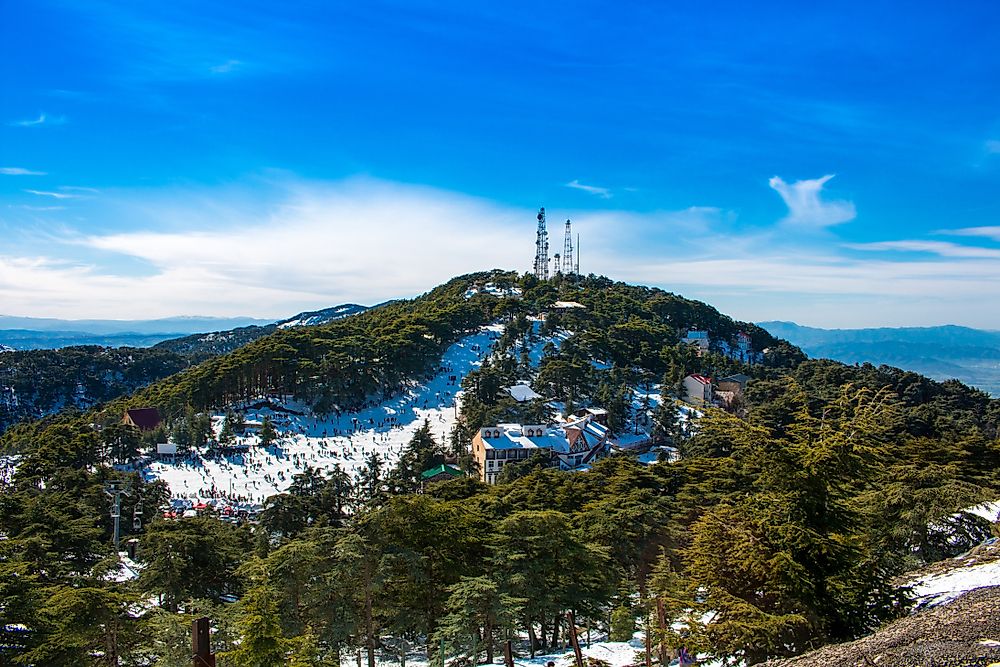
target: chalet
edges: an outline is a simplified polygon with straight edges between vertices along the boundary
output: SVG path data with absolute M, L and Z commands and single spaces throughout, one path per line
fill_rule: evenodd
M 506 388 L 507 393 L 510 394 L 513 399 L 519 403 L 526 402 L 542 398 L 542 396 L 533 391 L 528 385 L 527 381 L 520 381 L 516 384 Z
M 566 470 L 577 468 L 590 463 L 606 450 L 609 442 L 609 429 L 589 416 L 554 425 L 535 425 L 503 424 L 482 428 L 473 439 L 473 455 L 478 465 L 481 480 L 493 485 L 505 464 L 527 460 L 535 453 L 539 452 L 558 460 L 560 468 Z
M 698 348 L 699 354 L 708 351 L 710 347 L 710 339 L 708 331 L 696 330 L 689 330 L 681 339 L 681 343 L 688 345 L 692 345 Z
M 465 473 L 454 465 L 443 464 L 433 468 L 426 470 L 421 473 L 421 488 L 425 488 L 428 484 L 464 477 Z
M 161 422 L 161 418 L 156 408 L 133 408 L 126 411 L 122 420 L 123 424 L 137 428 L 142 431 L 151 431 L 157 428 Z
M 713 398 L 713 391 L 711 378 L 696 374 L 691 374 L 684 378 L 683 384 L 685 400 L 696 405 L 711 405 Z

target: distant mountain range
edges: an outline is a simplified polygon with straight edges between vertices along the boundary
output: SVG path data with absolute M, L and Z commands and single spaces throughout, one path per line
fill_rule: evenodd
M 35 331 L 73 332 L 95 334 L 159 334 L 164 333 L 185 334 L 234 328 L 244 326 L 270 324 L 273 320 L 244 317 L 223 318 L 217 317 L 188 316 L 143 320 L 69 320 L 49 318 L 37 318 L 0 315 L 0 330 L 15 329 Z
M 244 343 L 271 332 L 276 328 L 322 324 L 363 310 L 367 307 L 354 304 L 344 304 L 321 310 L 305 312 L 280 321 L 250 318 L 177 317 L 148 320 L 68 320 L 0 315 L 0 345 L 17 350 L 52 349 L 82 345 L 99 345 L 105 347 L 149 347 L 165 341 L 187 337 L 212 337 Z
M 846 363 L 871 363 L 875 365 L 888 365 L 917 372 L 937 380 L 957 379 L 1000 397 L 1000 332 L 975 329 L 951 325 L 931 327 L 854 329 L 826 329 L 802 326 L 792 322 L 773 321 L 757 323 L 776 337 L 783 338 L 802 349 L 810 357 L 832 359 Z

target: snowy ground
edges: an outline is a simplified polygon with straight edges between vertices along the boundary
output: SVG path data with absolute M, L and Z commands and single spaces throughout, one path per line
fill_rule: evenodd
M 977 588 L 1000 585 L 1000 559 L 987 562 L 977 562 L 963 566 L 959 566 L 944 573 L 929 576 L 912 582 L 913 592 L 918 608 L 942 604 L 953 600 L 964 593 Z M 966 559 L 963 555 L 958 559 Z
M 960 556 L 933 564 L 906 583 L 911 586 L 917 609 L 946 603 L 971 590 L 989 586 L 1000 586 L 1000 540 L 992 538 L 983 544 Z M 1000 501 L 995 501 L 968 508 L 962 511 L 979 515 L 990 521 L 997 521 L 1000 510 Z
M 586 642 L 586 632 L 581 632 L 579 639 L 585 664 L 591 658 L 603 661 L 614 667 L 624 667 L 644 664 L 644 655 L 645 651 L 642 632 L 637 632 L 630 642 L 619 642 L 605 641 L 607 636 L 594 633 L 593 642 Z M 575 667 L 575 656 L 572 648 L 537 654 L 535 658 L 530 658 L 527 654 L 527 642 L 523 637 L 521 642 L 515 644 L 515 652 L 514 663 L 516 667 L 544 667 L 550 660 L 558 667 Z M 432 667 L 441 663 L 436 661 L 431 664 L 424 653 L 407 652 L 406 667 Z M 376 662 L 379 667 L 387 667 L 400 664 L 397 657 L 383 654 L 378 656 Z M 718 667 L 721 663 L 713 661 L 698 663 L 702 667 Z M 502 653 L 498 650 L 493 664 L 503 665 Z M 342 661 L 347 665 L 348 657 L 343 656 Z M 670 665 L 677 665 L 676 661 Z
M 352 476 L 363 466 L 368 455 L 377 454 L 388 467 L 394 463 L 417 429 L 427 420 L 435 437 L 445 441 L 457 418 L 461 379 L 472 369 L 479 367 L 501 333 L 502 325 L 488 326 L 450 346 L 443 356 L 439 370 L 427 381 L 416 384 L 402 395 L 359 411 L 321 417 L 310 414 L 306 406 L 286 402 L 280 405 L 299 414 L 266 408 L 245 411 L 246 421 L 258 422 L 268 415 L 279 432 L 279 441 L 268 448 L 259 447 L 256 434 L 237 439 L 251 447 L 247 453 L 209 459 L 202 451 L 191 460 L 175 463 L 155 461 L 141 469 L 147 479 L 162 479 L 168 483 L 174 496 L 198 500 L 221 497 L 258 503 L 287 489 L 293 477 L 307 466 L 329 472 L 337 464 Z
M 417 429 L 427 420 L 435 437 L 446 442 L 458 416 L 462 380 L 470 371 L 480 366 L 503 332 L 502 325 L 494 323 L 452 345 L 444 354 L 437 372 L 428 380 L 414 385 L 402 395 L 359 411 L 321 417 L 311 414 L 306 406 L 285 402 L 280 406 L 293 412 L 266 408 L 244 411 L 247 422 L 260 422 L 267 415 L 279 431 L 280 441 L 267 448 L 258 447 L 259 438 L 255 435 L 239 438 L 239 442 L 250 445 L 248 453 L 212 458 L 202 451 L 189 460 L 174 463 L 155 461 L 142 466 L 141 471 L 147 480 L 162 479 L 169 484 L 173 496 L 198 502 L 213 498 L 261 504 L 267 497 L 288 489 L 294 475 L 308 466 L 327 472 L 337 464 L 353 477 L 371 453 L 381 457 L 386 467 L 393 465 Z M 533 364 L 537 364 L 546 343 L 560 344 L 571 334 L 562 330 L 550 337 L 538 338 L 528 351 Z M 215 418 L 215 429 L 221 428 L 221 419 Z

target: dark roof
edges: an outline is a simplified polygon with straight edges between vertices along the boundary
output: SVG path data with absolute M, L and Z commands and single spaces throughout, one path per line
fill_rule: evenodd
M 735 382 L 744 385 L 752 378 L 744 374 L 735 374 L 726 377 L 720 378 L 717 382 Z
M 461 477 L 465 475 L 461 470 L 453 466 L 443 464 L 433 468 L 422 472 L 421 475 L 422 479 L 429 479 L 441 474 L 447 474 L 453 477 Z
M 157 408 L 134 408 L 127 410 L 126 415 L 135 425 L 141 429 L 155 429 L 160 423 L 161 419 L 159 414 Z

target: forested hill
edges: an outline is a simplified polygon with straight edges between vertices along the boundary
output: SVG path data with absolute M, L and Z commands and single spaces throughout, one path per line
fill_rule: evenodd
M 157 406 L 167 418 L 190 408 L 199 410 L 269 394 L 283 394 L 305 402 L 321 413 L 360 405 L 370 398 L 382 396 L 432 368 L 446 346 L 472 329 L 490 321 L 552 311 L 555 300 L 575 300 L 586 307 L 552 313 L 550 323 L 577 332 L 578 355 L 567 368 L 570 375 L 594 358 L 620 366 L 643 368 L 657 380 L 668 370 L 679 378 L 685 372 L 749 370 L 720 354 L 712 353 L 695 363 L 693 352 L 678 342 L 686 329 L 711 330 L 715 346 L 734 346 L 737 332 L 748 333 L 767 366 L 788 366 L 803 359 L 801 352 L 754 325 L 735 321 L 707 305 L 656 289 L 628 285 L 600 277 L 541 282 L 511 273 L 490 272 L 459 277 L 414 300 L 392 302 L 345 319 L 336 319 L 320 326 L 277 326 L 264 336 L 255 327 L 238 349 L 214 357 L 108 405 L 99 415 L 99 422 L 116 422 L 126 406 Z M 204 353 L 211 342 L 203 336 L 194 341 L 191 337 L 157 347 L 167 359 L 172 352 Z M 470 287 L 487 282 L 523 288 L 523 298 L 505 298 L 486 293 L 468 294 Z M 20 449 L 23 443 L 17 433 L 4 440 L 8 449 Z M 239 329 L 220 335 L 228 346 L 246 330 Z M 19 430 L 38 433 L 41 423 Z
M 73 346 L 54 350 L 9 350 L 0 354 L 0 434 L 12 424 L 29 419 L 36 419 L 63 410 L 83 410 L 132 392 L 153 382 L 174 374 L 190 366 L 192 361 L 181 355 L 160 349 L 123 347 Z
M 0 663 L 97 666 L 113 653 L 121 666 L 190 661 L 190 615 L 210 615 L 218 650 L 235 665 L 333 664 L 364 650 L 370 665 L 395 659 L 404 645 L 457 665 L 491 662 L 504 638 L 513 638 L 518 657 L 563 646 L 562 619 L 572 610 L 578 625 L 628 641 L 643 627 L 662 667 L 680 647 L 702 656 L 752 664 L 860 637 L 909 611 L 912 596 L 898 576 L 916 566 L 958 555 L 999 529 L 962 508 L 1000 497 L 1000 402 L 957 382 L 940 383 L 897 369 L 814 360 L 755 326 L 734 321 L 710 307 L 666 292 L 590 276 L 548 280 L 494 271 L 457 278 L 414 300 L 395 302 L 322 326 L 280 330 L 82 415 L 65 414 L 9 429 L 1 439 L 0 510 Z M 126 407 L 158 407 L 172 429 L 204 422 L 269 396 L 321 414 L 376 402 L 441 369 L 442 353 L 470 332 L 494 345 L 463 380 L 462 416 L 444 443 L 426 422 L 385 470 L 386 460 L 372 455 L 353 477 L 338 463 L 322 470 L 307 465 L 264 504 L 257 524 L 215 514 L 124 523 L 127 536 L 138 540 L 139 575 L 125 582 L 112 551 L 108 480 L 133 484 L 121 514 L 131 517 L 137 501 L 157 516 L 169 497 L 164 485 L 131 472 L 120 415 Z M 642 464 L 634 456 L 609 454 L 586 471 L 562 472 L 543 457 L 505 466 L 497 485 L 487 486 L 472 476 L 421 486 L 421 472 L 468 452 L 471 432 L 514 409 L 547 413 L 545 402 L 515 407 L 501 387 L 521 376 L 561 404 L 618 404 L 627 413 L 635 387 L 656 385 L 665 398 L 652 415 L 654 437 L 678 450 L 680 459 Z M 685 373 L 722 374 L 747 373 L 746 403 L 729 412 L 713 408 L 681 412 L 669 397 Z M 214 456 L 240 480 L 266 450 L 285 456 L 296 433 L 264 435 L 264 421 L 253 453 Z M 712 343 L 701 355 L 679 338 L 692 327 L 709 332 Z M 742 330 L 758 353 L 746 364 L 732 352 Z M 323 446 L 353 459 L 354 451 L 323 433 Z
M 206 333 L 199 333 L 160 342 L 153 346 L 157 349 L 181 354 L 195 362 L 199 362 L 212 357 L 231 352 L 248 343 L 273 333 L 277 330 L 303 326 L 318 326 L 363 312 L 369 308 L 356 304 L 343 304 L 321 310 L 304 312 L 272 324 L 241 327 L 229 330 Z
M 362 312 L 368 308 L 355 304 L 345 304 L 317 311 L 305 312 L 272 324 L 246 326 L 224 331 L 194 334 L 159 342 L 151 347 L 96 345 L 73 345 L 51 349 L 14 350 L 0 346 L 0 351 L 5 353 L 0 359 L 0 434 L 12 424 L 29 419 L 37 419 L 62 410 L 83 410 L 130 393 L 209 358 L 227 353 L 282 328 L 320 325 Z M 52 336 L 52 330 L 27 333 Z M 71 332 L 72 336 L 94 336 L 86 333 Z

